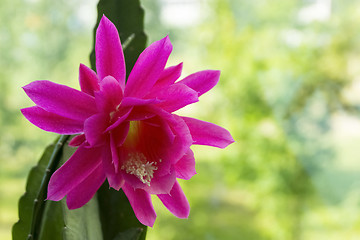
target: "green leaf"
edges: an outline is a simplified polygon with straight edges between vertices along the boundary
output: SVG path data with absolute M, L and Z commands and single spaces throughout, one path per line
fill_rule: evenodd
M 64 200 L 62 200 L 62 207 L 64 215 L 65 222 L 64 233 L 64 239 L 71 240 L 79 239 L 90 240 L 103 240 L 101 226 L 99 214 L 98 203 L 96 198 L 94 198 L 82 207 L 78 209 L 73 210 L 69 210 Z
M 128 76 L 132 69 L 139 55 L 145 48 L 147 38 L 144 32 L 144 12 L 140 4 L 140 0 L 100 0 L 97 7 L 98 11 L 98 17 L 96 26 L 94 30 L 94 44 L 95 42 L 95 38 L 96 30 L 102 16 L 104 15 L 113 22 L 118 30 L 120 38 L 123 43 L 130 38 L 131 40 L 124 50 L 124 55 L 126 63 L 126 72 Z M 96 71 L 95 62 L 95 51 L 94 48 L 90 56 L 90 60 L 92 69 Z
M 143 231 L 143 229 L 141 228 L 131 228 L 127 230 L 127 231 L 119 233 L 113 240 L 138 240 L 140 237 Z
M 44 204 L 45 206 L 44 214 L 42 216 L 41 222 L 36 222 L 36 223 L 39 227 L 39 234 L 35 235 L 33 239 L 45 240 L 49 239 L 54 240 L 62 240 L 63 231 L 65 226 L 64 219 L 62 215 L 61 202 L 46 201 Z
M 48 183 L 51 175 L 56 169 L 59 164 L 62 154 L 62 150 L 66 141 L 70 137 L 65 135 L 60 137 L 56 144 L 47 147 L 37 166 L 32 169 L 29 175 L 26 188 L 26 192 L 19 202 L 19 221 L 13 226 L 13 239 L 37 239 L 41 229 L 39 228 L 43 218 L 45 207 L 45 201 Z
M 74 153 L 75 149 L 67 146 L 65 141 L 68 139 L 68 136 L 61 136 L 57 143 L 47 147 L 37 166 L 32 169 L 28 178 L 26 192 L 19 202 L 19 214 L 20 218 L 13 228 L 13 240 L 33 239 L 46 240 L 50 239 L 55 240 L 103 240 L 97 198 L 93 199 L 80 209 L 70 210 L 67 208 L 65 199 L 58 202 L 50 201 L 45 201 L 46 192 L 50 175 L 70 157 Z M 45 170 L 50 168 L 50 172 Z M 37 201 L 33 200 L 40 199 Z
M 26 239 L 30 233 L 33 211 L 34 201 L 37 196 L 39 189 L 46 167 L 54 149 L 55 143 L 46 148 L 38 164 L 34 167 L 31 170 L 27 180 L 26 193 L 20 198 L 19 205 L 19 221 L 13 226 L 12 233 L 14 240 L 21 240 Z
M 39 239 L 42 240 L 49 240 L 47 239 L 56 240 L 102 240 L 101 224 L 99 218 L 99 212 L 96 198 L 94 198 L 81 208 L 73 210 L 69 210 L 64 199 L 58 202 L 48 201 L 45 208 Z

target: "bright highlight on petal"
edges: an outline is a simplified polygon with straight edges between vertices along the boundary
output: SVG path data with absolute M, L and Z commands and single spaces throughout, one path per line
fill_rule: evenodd
M 156 216 L 151 200 L 151 195 L 157 195 L 166 208 L 178 218 L 188 218 L 190 206 L 176 178 L 190 180 L 196 173 L 194 155 L 190 147 L 195 144 L 224 148 L 235 141 L 226 129 L 211 123 L 191 118 L 176 116 L 173 112 L 198 101 L 200 96 L 208 91 L 216 85 L 220 76 L 220 71 L 208 70 L 197 72 L 179 81 L 183 64 L 165 68 L 168 59 L 172 50 L 172 45 L 168 36 L 153 43 L 141 53 L 125 84 L 126 73 L 124 56 L 118 32 L 113 23 L 103 15 L 96 32 L 96 40 L 95 49 L 97 73 L 81 64 L 79 68 L 79 80 L 81 91 L 48 81 L 35 81 L 22 88 L 37 106 L 21 109 L 23 114 L 29 121 L 43 130 L 63 134 L 78 134 L 68 144 L 79 149 L 52 175 L 48 187 L 48 200 L 58 201 L 66 196 L 69 209 L 80 208 L 91 199 L 106 179 L 112 188 L 124 191 L 139 221 L 148 226 L 153 226 Z

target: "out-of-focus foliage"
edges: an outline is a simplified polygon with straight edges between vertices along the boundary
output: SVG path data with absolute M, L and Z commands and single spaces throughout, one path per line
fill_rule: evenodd
M 188 182 L 183 182 L 190 197 L 192 209 L 189 221 L 179 221 L 172 218 L 160 218 L 154 232 L 149 231 L 150 239 L 164 238 L 173 239 L 329 239 L 356 239 L 360 233 L 358 213 L 360 168 L 355 169 L 359 155 L 351 157 L 349 166 L 342 168 L 344 150 L 332 132 L 338 127 L 334 122 L 335 117 L 340 114 L 357 118 L 359 101 L 355 100 L 347 93 L 359 76 L 360 70 L 359 33 L 360 19 L 356 13 L 360 6 L 359 1 L 284 1 L 280 0 L 270 1 L 214 0 L 202 5 L 209 13 L 198 27 L 179 29 L 176 40 L 187 47 L 177 55 L 188 56 L 184 61 L 185 71 L 191 72 L 199 70 L 200 64 L 205 68 L 219 68 L 222 72 L 220 82 L 215 92 L 201 99 L 192 114 L 228 127 L 237 142 L 222 153 L 214 152 L 198 154 L 198 175 Z M 331 9 L 321 18 L 316 18 L 327 8 Z M 321 9 L 313 10 L 317 4 L 323 4 Z
M 20 109 L 32 105 L 31 101 L 26 97 L 21 87 L 35 80 L 48 79 L 58 83 L 67 84 L 77 88 L 78 68 L 80 62 L 89 65 L 88 57 L 92 44 L 92 29 L 96 20 L 96 4 L 94 0 L 92 8 L 88 8 L 89 1 L 79 0 L 72 1 L 20 0 L 0 0 L 0 118 L 0 234 L 0 239 L 6 240 L 11 238 L 11 226 L 18 220 L 18 199 L 24 193 L 26 177 L 32 166 L 36 164 L 46 146 L 56 138 L 54 134 L 44 132 L 33 126 L 21 116 Z
M 184 75 L 204 69 L 220 69 L 222 73 L 219 85 L 186 112 L 202 119 L 218 123 L 231 131 L 236 142 L 225 150 L 210 150 L 204 147 L 195 148 L 198 174 L 189 181 L 180 182 L 192 206 L 189 220 L 176 219 L 158 203 L 158 218 L 153 229 L 148 229 L 148 239 L 284 239 L 357 239 L 360 234 L 360 166 L 358 145 L 360 141 L 358 116 L 360 63 L 360 2 L 355 0 L 206 0 L 150 1 L 142 0 L 148 21 L 147 32 L 152 42 L 168 34 L 174 45 L 172 62 L 184 61 Z M 78 62 L 88 64 L 88 52 L 91 47 L 92 26 L 95 22 L 95 0 L 91 7 L 88 1 L 0 0 L 2 5 L 0 9 L 0 48 L 1 52 L 0 65 L 0 131 L 0 239 L 9 239 L 11 224 L 17 220 L 16 200 L 23 191 L 26 173 L 40 155 L 42 150 L 54 137 L 31 126 L 20 116 L 18 108 L 30 105 L 21 95 L 20 86 L 36 79 L 50 79 L 56 82 L 76 85 Z M 164 6 L 173 4 L 179 12 L 182 5 L 195 3 L 201 6 L 202 21 L 184 27 L 171 25 L 164 20 Z M 92 11 L 93 17 L 89 26 L 80 21 Z M 331 8 L 324 15 L 316 3 Z M 180 15 L 184 21 L 192 12 L 184 12 Z
M 19 202 L 19 221 L 13 226 L 12 233 L 13 240 L 34 239 L 50 239 L 57 240 L 69 239 L 84 239 L 103 240 L 97 200 L 92 201 L 84 207 L 73 211 L 69 210 L 66 205 L 65 199 L 58 202 L 49 201 L 45 201 L 47 184 L 49 180 L 51 173 L 55 171 L 58 164 L 63 164 L 73 154 L 75 149 L 66 146 L 66 141 L 70 136 L 62 136 L 57 143 L 49 146 L 45 149 L 44 153 L 39 162 L 31 171 L 27 181 L 26 192 Z M 47 175 L 45 179 L 43 175 Z

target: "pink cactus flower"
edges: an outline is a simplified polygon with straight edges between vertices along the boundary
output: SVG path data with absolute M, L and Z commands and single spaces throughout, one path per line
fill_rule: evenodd
M 68 135 L 79 134 L 72 139 L 69 145 L 78 147 L 75 153 L 52 175 L 48 187 L 47 200 L 58 201 L 67 196 L 66 201 L 69 209 L 79 208 L 89 201 L 106 179 L 111 187 L 117 190 L 122 189 L 126 195 L 139 221 L 148 226 L 153 226 L 156 216 L 151 200 L 151 194 L 155 194 L 175 217 L 187 218 L 190 210 L 189 204 L 176 178 L 188 180 L 196 173 L 194 155 L 190 148 L 192 144 L 206 145 L 223 148 L 234 141 L 227 130 L 214 124 L 187 117 L 180 117 L 172 112 L 198 101 L 199 96 L 216 86 L 221 72 L 212 70 L 199 71 L 177 82 L 181 74 L 182 64 L 165 68 L 172 46 L 168 36 L 153 43 L 142 52 L 132 70 L 126 83 L 125 61 L 119 36 L 116 28 L 110 20 L 103 16 L 97 29 L 95 49 L 97 74 L 81 63 L 79 70 L 79 79 L 81 91 L 45 80 L 33 82 L 22 88 L 37 106 L 22 109 L 22 113 L 29 121 L 43 130 Z

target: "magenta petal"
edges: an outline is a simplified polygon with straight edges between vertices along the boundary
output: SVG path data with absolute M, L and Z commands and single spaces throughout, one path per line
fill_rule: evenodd
M 96 65 L 97 71 L 100 81 L 107 76 L 111 76 L 115 78 L 120 84 L 123 90 L 125 86 L 126 71 L 124 57 L 122 48 L 118 32 L 114 24 L 107 18 L 103 15 L 97 29 L 96 36 L 95 52 L 96 54 Z
M 156 96 L 160 99 L 164 101 L 156 105 L 160 107 L 169 112 L 173 112 L 186 106 L 192 103 L 194 103 L 198 101 L 198 93 L 192 89 L 185 85 L 176 83 L 172 85 L 157 92 Z
M 29 97 L 33 100 L 35 104 L 47 111 L 57 114 L 61 116 L 77 120 L 83 121 L 90 116 L 96 112 L 95 101 L 93 97 L 87 94 L 72 88 L 68 87 L 64 85 L 54 83 L 49 81 L 44 80 L 42 81 L 35 81 L 23 87 L 24 90 Z
M 101 144 L 105 141 L 104 138 L 105 138 L 104 133 L 108 125 L 109 120 L 109 116 L 107 114 L 99 113 L 92 116 L 87 119 L 86 120 L 84 124 L 84 131 L 86 138 L 87 142 L 92 146 L 95 146 Z
M 100 148 L 85 148 L 82 144 L 76 151 L 51 177 L 48 187 L 47 200 L 59 201 L 60 200 L 89 176 L 101 163 L 100 157 L 102 152 Z
M 96 74 L 93 70 L 82 64 L 80 64 L 79 71 L 79 81 L 81 90 L 86 93 L 92 96 L 94 96 L 94 91 L 98 91 L 99 89 L 99 82 L 98 78 Z
M 111 132 L 113 139 L 115 143 L 116 148 L 117 147 L 122 146 L 125 141 L 129 131 L 130 123 L 129 121 L 125 121 L 117 127 L 112 130 Z
M 168 122 L 162 119 L 161 118 L 162 122 L 161 120 L 161 126 L 162 130 L 164 133 L 166 137 L 163 138 L 166 139 L 167 139 L 168 144 L 172 144 L 174 141 L 176 137 L 174 133 L 168 123 Z M 146 123 L 146 121 L 143 122 Z
M 132 121 L 136 121 L 148 119 L 154 117 L 156 114 L 153 112 L 148 110 L 148 106 L 146 105 L 142 106 L 138 106 L 133 108 L 131 112 L 127 118 L 127 120 Z
M 108 127 L 107 127 L 105 131 L 107 132 L 112 130 L 119 126 L 120 124 L 124 122 L 124 121 L 129 115 L 131 113 L 132 107 L 125 107 L 127 108 L 122 108 L 114 115 L 112 119 L 113 123 Z
M 169 67 L 164 69 L 159 78 L 151 90 L 152 93 L 155 93 L 161 89 L 165 87 L 167 87 L 174 83 L 181 75 L 183 65 L 182 63 L 178 64 L 179 65 Z
M 188 180 L 192 178 L 196 173 L 195 166 L 195 160 L 193 152 L 189 149 L 187 153 L 175 164 L 176 177 L 182 179 Z
M 200 96 L 205 93 L 211 89 L 218 83 L 220 75 L 220 71 L 216 70 L 205 70 L 203 71 L 197 72 L 188 76 L 179 82 L 188 86 L 198 92 Z
M 171 159 L 173 163 L 176 163 L 188 150 L 193 143 L 193 141 L 190 130 L 184 120 L 180 117 L 174 114 L 171 115 L 175 121 L 168 121 L 176 137 L 175 138 L 173 143 L 171 147 L 168 148 L 169 152 L 168 159 Z
M 161 176 L 156 176 L 156 173 L 153 179 L 151 180 L 150 185 L 150 186 L 145 185 L 145 186 L 143 189 L 147 192 L 151 194 L 168 194 L 172 188 L 176 180 L 176 175 L 175 171 L 171 171 L 169 174 Z
M 101 165 L 99 165 L 90 175 L 73 189 L 67 194 L 67 198 L 66 199 L 67 205 L 70 210 L 73 209 L 79 208 L 86 204 L 95 194 L 97 190 L 98 190 L 105 180 L 105 176 Z
M 178 182 L 176 181 L 170 193 L 171 194 L 161 194 L 157 195 L 162 202 L 169 211 L 179 218 L 188 218 L 190 211 L 190 205 Z
M 156 104 L 162 102 L 161 100 L 157 99 L 144 99 L 132 97 L 125 97 L 121 103 L 121 107 L 138 106 L 146 105 L 151 104 Z
M 151 196 L 145 191 L 141 189 L 135 189 L 126 183 L 123 187 L 123 190 L 129 201 L 138 220 L 144 225 L 152 227 L 154 223 L 156 218 L 156 214 L 151 201 Z
M 100 91 L 96 92 L 95 93 L 95 98 L 97 107 L 99 111 L 106 112 L 108 113 L 114 111 L 121 101 L 123 96 L 123 91 L 119 83 L 116 79 L 111 76 L 106 76 L 100 83 Z
M 157 171 L 165 174 L 169 174 L 169 166 L 176 163 L 187 151 L 193 143 L 192 137 L 188 127 L 184 120 L 180 117 L 174 114 L 169 113 L 160 108 L 153 106 L 147 106 L 146 111 L 150 113 L 155 113 L 159 117 L 165 122 L 166 122 L 166 126 L 162 125 L 161 135 L 158 134 L 156 129 L 150 134 L 148 139 L 155 139 L 150 135 L 156 136 L 160 139 L 156 141 L 147 141 L 147 148 L 151 145 L 150 149 L 157 149 L 161 148 L 161 159 L 168 159 L 157 167 L 159 167 Z M 164 147 L 158 144 L 162 142 L 161 139 L 165 139 L 164 137 L 168 138 L 168 141 L 163 141 Z M 169 134 L 169 127 L 173 134 Z M 148 123 L 152 120 L 150 119 L 145 122 Z M 144 136 L 141 138 L 144 139 Z
M 166 64 L 168 58 L 172 50 L 172 45 L 168 37 L 162 39 L 153 43 L 148 47 L 141 53 L 130 74 L 127 82 L 125 92 L 125 96 L 132 97 L 142 97 L 147 94 L 158 79 L 164 68 Z
M 185 122 L 189 128 L 194 142 L 194 144 L 203 145 L 207 145 L 222 148 L 224 148 L 235 141 L 234 140 L 229 132 L 225 129 L 215 124 L 195 119 L 186 117 L 181 117 Z
M 115 190 L 119 190 L 123 185 L 125 181 L 122 175 L 123 174 L 117 171 L 116 173 L 112 158 L 114 153 L 110 147 L 108 143 L 107 145 L 104 146 L 102 156 L 103 169 L 104 169 L 106 177 L 109 183 L 109 186 L 115 189 Z
M 37 106 L 21 109 L 22 114 L 33 124 L 42 129 L 46 131 L 54 132 L 60 134 L 66 134 L 68 135 L 81 133 L 83 130 L 83 122 L 79 121 L 80 120 L 75 120 L 60 116 L 54 113 L 51 113 Z
M 136 189 L 142 189 L 147 185 L 144 183 L 136 176 L 135 175 L 126 173 L 126 170 L 122 170 L 123 176 L 126 183 Z
M 115 171 L 116 175 L 118 173 L 119 161 L 119 156 L 117 152 L 117 148 L 116 141 L 114 134 L 110 133 L 110 147 L 112 158 L 112 162 L 114 166 Z
M 82 144 L 86 141 L 85 134 L 82 134 L 78 135 L 72 138 L 68 145 L 72 147 L 76 147 L 81 145 Z

